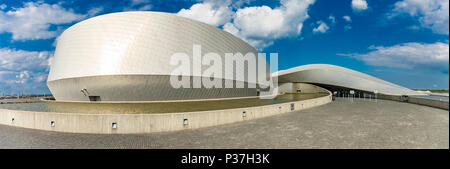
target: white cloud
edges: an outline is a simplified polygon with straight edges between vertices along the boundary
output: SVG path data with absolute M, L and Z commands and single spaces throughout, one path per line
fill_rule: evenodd
M 347 31 L 353 28 L 352 27 L 351 25 L 345 25 L 344 27 L 344 31 Z
M 40 52 L 36 51 L 28 51 L 5 48 L 0 48 L 0 90 L 11 92 L 11 93 L 16 92 L 35 93 L 36 91 L 43 92 L 48 91 L 45 82 L 47 78 L 50 64 L 53 57 L 53 52 L 43 51 Z
M 224 24 L 230 21 L 233 16 L 234 13 L 231 8 L 229 3 L 223 4 L 218 4 L 213 2 L 215 1 L 206 1 L 204 2 L 195 4 L 188 9 L 182 9 L 176 14 L 179 16 L 190 18 L 196 20 L 215 26 L 219 26 Z
M 20 72 L 20 74 L 15 77 L 20 78 L 22 79 L 25 78 L 29 78 L 29 71 L 24 71 Z
M 440 34 L 444 34 L 449 35 L 449 0 L 404 0 L 396 3 L 394 7 L 392 16 L 399 14 L 405 13 L 415 18 L 420 22 L 422 26 L 426 28 L 430 28 L 434 32 Z
M 314 0 L 306 0 L 302 1 L 292 0 L 280 0 L 281 7 L 271 8 L 267 6 L 246 7 L 237 10 L 232 22 L 225 24 L 223 28 L 227 31 L 243 39 L 256 48 L 261 49 L 272 44 L 275 39 L 291 36 L 298 36 L 301 32 L 304 20 L 309 19 L 308 10 L 309 6 L 314 3 Z
M 104 11 L 104 7 L 94 7 L 96 8 L 91 8 L 87 13 L 88 17 L 92 17 L 98 14 L 103 11 Z
M 347 31 L 353 28 L 352 27 L 350 24 L 352 21 L 352 20 L 350 16 L 343 16 L 342 18 L 344 19 L 347 24 L 344 26 L 344 31 Z
M 13 71 L 30 70 L 43 71 L 47 70 L 50 63 L 51 62 L 53 53 L 46 51 L 36 52 L 38 51 L 28 51 L 20 50 L 5 48 L 0 48 L 0 70 L 9 70 Z
M 152 9 L 152 5 L 149 3 L 152 1 L 148 0 L 133 0 L 129 1 L 128 5 L 127 5 L 121 10 L 126 11 L 146 11 Z
M 48 74 L 47 72 L 39 72 L 35 74 L 33 74 L 33 78 L 34 82 L 38 83 L 45 82 L 47 80 Z
M 336 18 L 332 15 L 331 14 L 328 18 L 330 21 L 332 25 L 336 24 L 337 22 Z
M 29 71 L 25 71 L 27 70 L 20 72 L 17 76 L 16 74 L 16 79 L 18 80 L 14 81 L 19 84 L 23 84 L 28 81 L 29 77 L 30 79 Z
M 1 10 L 6 9 L 7 5 L 5 4 L 1 4 L 0 7 Z
M 352 22 L 351 17 L 349 16 L 343 16 L 342 18 L 347 22 Z
M 297 28 L 297 35 L 299 35 L 300 34 L 303 27 L 303 23 L 302 23 L 298 25 Z
M 10 11 L 4 12 L 0 10 L 0 33 L 4 32 L 8 32 L 12 33 L 13 40 L 20 40 L 47 39 L 55 37 L 61 32 L 61 28 L 54 30 L 49 30 L 50 26 L 54 25 L 71 23 L 82 19 L 86 17 L 86 15 L 77 14 L 70 10 L 65 9 L 58 4 L 54 4 L 52 5 L 40 2 L 28 2 L 24 4 L 24 8 L 14 8 Z
M 195 4 L 188 9 L 183 9 L 178 12 L 177 15 L 193 19 L 218 27 L 222 26 L 222 28 L 247 42 L 256 48 L 259 49 L 272 45 L 274 40 L 280 38 L 299 35 L 303 27 L 303 21 L 308 18 L 308 8 L 316 0 L 280 0 L 280 7 L 273 8 L 266 6 L 255 6 L 240 8 L 242 4 L 247 4 L 250 0 L 240 0 L 236 1 L 228 0 L 221 0 L 217 1 L 209 0 L 203 0 L 203 2 Z
M 329 26 L 324 22 L 322 21 L 317 21 L 318 26 L 317 27 L 313 29 L 313 33 L 325 33 L 329 30 Z
M 311 24 L 311 26 L 315 26 L 312 31 L 315 34 L 323 34 L 328 33 L 331 29 L 333 27 L 337 24 L 337 19 L 331 14 L 327 19 L 330 21 L 328 22 L 320 20 L 316 22 Z
M 421 28 L 422 27 L 415 25 L 411 25 L 413 26 L 409 26 L 408 29 L 413 30 L 420 30 Z
M 368 9 L 368 5 L 366 1 L 367 0 L 352 0 L 351 4 L 353 11 L 359 12 L 357 11 L 363 11 L 367 9 Z
M 20 84 L 28 84 L 25 86 L 21 86 L 24 87 L 28 87 L 28 85 L 34 85 L 41 86 L 43 83 L 45 86 L 45 82 L 47 79 L 48 73 L 46 72 L 34 72 L 27 70 L 24 70 L 20 71 L 0 71 L 0 85 L 5 84 L 7 86 L 3 85 L 2 87 L 10 88 L 11 87 L 18 87 L 15 85 Z
M 284 26 L 285 19 L 281 10 L 279 9 L 273 9 L 267 6 L 262 6 L 260 7 L 249 7 L 242 9 L 238 10 L 236 14 L 236 18 L 234 20 L 234 26 L 241 30 L 241 32 L 244 36 L 251 37 L 279 37 L 280 35 L 285 33 L 288 29 L 281 28 Z
M 404 68 L 411 69 L 420 67 L 423 68 L 428 68 L 444 70 L 448 71 L 449 67 L 448 63 L 449 61 L 449 45 L 441 42 L 431 44 L 415 43 L 404 43 L 389 47 L 375 46 L 369 47 L 372 51 L 366 54 L 337 54 L 339 55 L 350 56 L 355 58 L 361 60 L 370 65 L 379 66 L 384 66 L 398 68 Z
M 145 5 L 137 9 L 139 11 L 146 11 L 152 9 L 152 5 L 148 4 L 146 5 Z
M 150 3 L 150 0 L 132 0 L 131 2 L 131 6 L 137 6 L 138 5 Z

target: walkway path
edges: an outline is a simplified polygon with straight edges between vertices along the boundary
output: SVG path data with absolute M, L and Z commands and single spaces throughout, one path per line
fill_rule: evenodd
M 335 101 L 326 105 L 298 112 L 284 114 L 245 122 L 193 130 L 139 135 L 101 135 L 61 133 L 33 130 L 0 125 L 0 148 L 444 148 L 449 149 L 449 111 L 405 103 L 384 100 L 372 101 L 357 99 L 352 101 L 339 98 Z

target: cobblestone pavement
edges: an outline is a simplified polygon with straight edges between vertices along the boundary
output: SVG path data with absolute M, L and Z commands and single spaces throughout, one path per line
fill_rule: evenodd
M 116 135 L 78 134 L 51 132 L 20 128 L 0 125 L 0 148 L 444 148 L 449 149 L 449 112 L 445 110 L 405 103 L 384 100 L 372 101 L 356 99 L 352 101 L 347 99 L 339 99 L 329 104 L 311 109 L 243 122 L 193 130 L 134 135 Z

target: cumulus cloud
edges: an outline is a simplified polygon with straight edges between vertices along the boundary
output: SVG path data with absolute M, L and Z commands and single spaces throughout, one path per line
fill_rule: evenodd
M 336 18 L 332 15 L 331 14 L 328 18 L 330 21 L 332 25 L 336 24 L 337 22 Z
M 253 6 L 241 8 L 242 5 L 249 2 L 249 0 L 240 0 L 236 1 L 228 0 L 220 0 L 216 1 L 210 0 L 204 0 L 200 3 L 195 4 L 188 9 L 183 9 L 178 12 L 177 15 L 197 20 L 218 27 L 222 26 L 223 29 L 242 39 L 259 50 L 272 44 L 275 39 L 291 36 L 297 36 L 300 34 L 303 27 L 303 21 L 308 18 L 308 7 L 315 2 L 312 0 L 280 0 L 280 6 L 273 8 L 264 5 L 262 6 Z
M 47 78 L 48 72 L 35 72 L 27 70 L 23 70 L 21 71 L 0 71 L 0 87 L 1 85 L 0 92 L 3 94 L 12 94 L 14 95 L 18 93 L 31 94 L 40 94 L 45 93 L 48 89 L 45 82 Z
M 317 25 L 319 25 L 313 29 L 313 33 L 326 33 L 329 29 L 329 27 L 325 22 L 321 21 L 317 21 Z
M 298 36 L 301 32 L 303 26 L 303 22 L 309 17 L 308 12 L 308 7 L 315 2 L 312 0 L 306 0 L 302 1 L 292 0 L 280 0 L 281 6 L 274 8 L 266 6 L 245 7 L 237 10 L 232 22 L 225 24 L 223 28 L 227 31 L 245 40 L 255 47 L 261 49 L 272 44 L 275 39 L 291 36 Z
M 367 8 L 368 10 L 368 5 L 366 1 L 367 0 L 352 0 L 351 5 L 352 9 L 357 12 L 366 10 Z
M 210 1 L 206 1 L 204 2 L 195 4 L 188 9 L 182 9 L 176 14 L 179 16 L 190 18 L 196 20 L 215 26 L 219 26 L 224 24 L 230 21 L 234 14 L 230 6 L 230 2 L 224 2 L 220 1 L 218 2 Z
M 347 22 L 352 22 L 351 17 L 349 16 L 343 16 L 342 18 Z
M 19 50 L 7 48 L 0 48 L 0 70 L 9 70 L 14 71 L 29 70 L 44 71 L 49 68 L 48 67 L 53 57 L 53 53 L 52 52 L 44 51 L 39 52 L 35 51 L 29 51 Z
M 0 11 L 0 33 L 5 32 L 12 33 L 13 40 L 23 40 L 46 39 L 52 38 L 57 36 L 61 31 L 61 29 L 53 30 L 49 30 L 51 25 L 65 24 L 80 20 L 86 17 L 86 15 L 77 14 L 70 10 L 65 9 L 58 4 L 54 4 L 52 5 L 41 2 L 29 2 L 25 3 L 23 8 L 14 8 L 11 10 L 6 12 Z
M 347 31 L 353 28 L 352 27 L 350 24 L 352 21 L 350 16 L 344 16 L 342 17 L 346 23 L 346 25 L 344 27 L 344 31 Z
M 321 34 L 328 33 L 331 29 L 333 27 L 337 24 L 337 20 L 335 16 L 331 14 L 327 19 L 328 19 L 328 23 L 326 19 L 325 21 L 320 20 L 316 22 L 311 24 L 311 26 L 315 26 L 312 31 L 315 34 Z
M 21 91 L 27 93 L 35 93 L 36 91 L 43 92 L 48 91 L 45 82 L 47 78 L 50 64 L 53 57 L 53 53 L 46 51 L 28 51 L 5 48 L 0 48 L 0 84 L 2 91 L 16 92 Z
M 340 55 L 349 56 L 363 61 L 367 64 L 377 66 L 384 66 L 398 68 L 404 68 L 408 69 L 419 68 L 425 68 L 438 69 L 444 71 L 448 71 L 449 67 L 448 63 L 449 61 L 449 45 L 441 42 L 429 44 L 419 43 L 406 43 L 400 44 L 393 46 L 388 47 L 378 46 L 373 46 L 369 48 L 373 51 L 365 54 L 337 54 Z
M 23 84 L 28 81 L 28 80 L 30 77 L 29 71 L 24 71 L 20 72 L 17 76 L 16 74 L 16 83 Z
M 443 34 L 449 35 L 449 0 L 403 0 L 395 3 L 395 8 L 393 9 L 393 13 L 391 17 L 395 16 L 399 14 L 407 14 L 414 18 L 418 20 L 423 27 L 431 29 L 434 33 Z

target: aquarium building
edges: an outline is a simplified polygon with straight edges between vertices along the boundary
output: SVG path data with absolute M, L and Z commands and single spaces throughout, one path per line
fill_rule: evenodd
M 200 45 L 202 55 L 211 52 L 217 53 L 223 58 L 226 53 L 253 53 L 257 56 L 257 50 L 239 38 L 227 32 L 207 24 L 168 13 L 158 12 L 121 12 L 94 17 L 75 24 L 63 32 L 58 38 L 54 57 L 50 69 L 47 84 L 55 99 L 59 101 L 170 101 L 258 97 L 261 84 L 254 79 L 270 77 L 270 69 L 263 73 L 253 72 L 258 78 L 250 78 L 246 76 L 243 80 L 245 88 L 191 88 L 174 88 L 170 83 L 171 73 L 177 68 L 171 63 L 171 56 L 175 53 L 184 53 L 189 54 L 189 60 L 197 63 L 201 61 L 193 57 L 193 45 Z M 392 95 L 413 95 L 418 93 L 408 89 L 353 70 L 331 65 L 306 65 L 274 73 L 274 77 L 278 77 L 279 88 L 281 92 L 308 92 L 308 90 L 299 86 L 303 84 L 316 85 L 334 92 L 347 92 L 351 90 Z M 235 64 L 227 64 L 222 62 L 222 68 L 235 67 L 248 74 L 247 65 L 237 68 Z M 211 78 L 193 72 L 190 78 Z M 222 78 L 222 84 L 237 82 L 231 78 Z M 256 88 L 248 87 L 249 84 L 256 85 Z M 209 66 L 204 66 L 203 70 Z
M 171 56 L 175 53 L 185 53 L 189 55 L 189 60 L 193 62 L 201 62 L 193 57 L 193 45 L 200 45 L 202 56 L 207 53 L 214 52 L 224 58 L 225 53 L 253 53 L 257 56 L 257 51 L 251 46 L 242 40 L 227 32 L 207 24 L 168 13 L 156 12 L 120 12 L 94 17 L 78 23 L 65 30 L 58 38 L 53 62 L 50 69 L 47 84 L 55 99 L 61 101 L 154 101 L 210 99 L 247 97 L 257 97 L 259 88 L 248 87 L 248 83 L 259 86 L 252 78 L 244 77 L 245 88 L 173 88 L 170 83 L 170 75 L 177 67 L 170 64 Z M 257 76 L 270 77 L 270 70 L 267 69 L 266 73 L 258 74 L 254 72 Z M 221 83 L 236 83 L 233 79 L 223 78 Z M 209 78 L 193 72 L 192 77 Z M 223 63 L 222 67 L 236 66 Z M 247 75 L 247 64 L 242 69 Z M 202 66 L 203 71 L 208 66 Z

